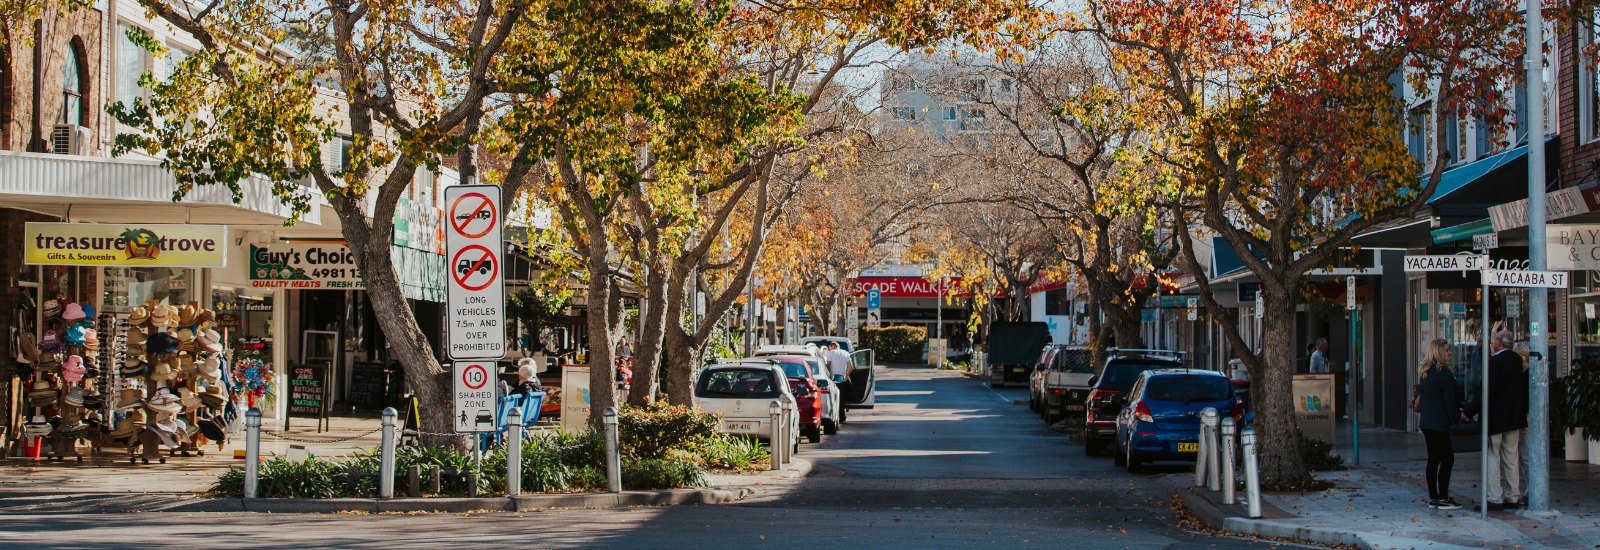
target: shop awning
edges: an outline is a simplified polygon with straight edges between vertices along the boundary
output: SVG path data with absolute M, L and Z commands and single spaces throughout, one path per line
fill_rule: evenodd
M 1528 148 L 1524 145 L 1451 168 L 1442 174 L 1434 193 L 1416 217 L 1383 224 L 1355 237 L 1351 242 L 1367 247 L 1421 248 L 1440 242 L 1438 234 L 1444 230 L 1444 239 L 1463 230 L 1477 231 L 1475 224 L 1490 216 L 1490 207 L 1526 198 L 1527 164 L 1526 156 Z M 1555 177 L 1555 167 L 1560 166 L 1553 157 L 1547 161 L 1548 177 Z M 1557 149 L 1550 145 L 1557 140 L 1556 135 L 1546 138 L 1547 153 L 1553 154 Z M 1471 238 L 1470 232 L 1455 239 Z
M 241 195 L 236 203 L 229 189 L 215 185 L 197 187 L 180 202 L 172 202 L 177 180 L 158 161 L 150 160 L 0 151 L 0 206 L 60 216 L 69 214 L 70 220 L 109 223 L 184 223 L 279 227 L 291 216 L 291 209 L 282 203 L 273 192 L 273 182 L 261 177 L 251 177 L 240 183 Z M 311 189 L 305 189 L 313 208 L 298 219 L 297 223 L 320 225 L 323 197 Z

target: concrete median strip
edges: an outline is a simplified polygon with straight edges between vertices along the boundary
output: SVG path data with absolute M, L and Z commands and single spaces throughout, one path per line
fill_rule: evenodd
M 748 488 L 731 489 L 703 489 L 648 491 L 627 491 L 615 493 L 528 494 L 511 497 L 461 498 L 416 498 L 370 499 L 357 498 L 311 499 L 261 498 L 253 499 L 208 499 L 187 503 L 182 511 L 281 513 L 322 513 L 355 512 L 376 513 L 437 512 L 459 513 L 480 511 L 515 512 L 549 509 L 571 509 L 704 504 L 725 504 L 741 499 L 752 492 Z
M 1179 474 L 1177 479 L 1169 476 L 1168 480 L 1176 484 L 1176 489 L 1181 501 L 1190 514 L 1209 528 L 1235 534 L 1282 538 L 1321 544 L 1336 544 L 1376 550 L 1400 549 L 1413 550 L 1464 550 L 1471 547 L 1424 539 L 1401 537 L 1359 530 L 1303 525 L 1292 522 L 1293 515 L 1275 509 L 1267 510 L 1269 516 L 1285 516 L 1254 519 L 1242 516 L 1242 505 L 1216 505 L 1209 495 L 1200 494 L 1201 489 L 1185 485 L 1182 480 L 1187 474 Z

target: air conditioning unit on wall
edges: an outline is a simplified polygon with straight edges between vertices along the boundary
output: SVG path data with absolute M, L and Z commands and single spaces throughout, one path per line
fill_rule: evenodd
M 56 154 L 75 155 L 89 155 L 92 142 L 92 132 L 88 127 L 66 124 L 59 124 L 54 126 L 51 135 L 51 152 Z

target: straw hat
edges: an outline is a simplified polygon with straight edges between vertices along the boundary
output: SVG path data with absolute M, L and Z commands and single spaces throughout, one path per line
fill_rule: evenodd
M 197 311 L 195 307 L 191 305 L 184 305 L 179 310 L 178 318 L 180 326 L 193 326 L 196 322 Z
M 76 303 L 67 303 L 61 314 L 61 319 L 71 321 L 85 318 L 86 315 L 81 305 Z
M 131 345 L 138 344 L 143 344 L 147 341 L 147 337 L 145 333 L 137 327 L 132 327 L 126 333 L 126 342 Z
M 35 437 L 41 437 L 49 435 L 53 430 L 52 425 L 48 423 L 42 415 L 34 415 L 30 421 L 24 424 L 23 431 L 25 435 Z
M 219 336 L 213 330 L 207 330 L 199 336 L 197 344 L 200 349 L 214 353 L 222 351 L 222 347 L 219 341 Z
M 58 354 L 52 353 L 42 353 L 36 371 L 43 373 L 52 373 L 59 372 L 61 364 L 61 360 Z
M 51 381 L 44 377 L 42 377 L 33 383 L 32 388 L 26 395 L 30 403 L 39 402 L 47 404 L 34 406 L 47 406 L 49 402 L 56 399 L 57 393 L 55 388 Z
M 129 344 L 126 348 L 126 355 L 144 355 L 146 352 L 146 346 L 143 344 Z
M 197 328 L 206 328 L 215 323 L 215 315 L 213 311 L 208 309 L 206 309 L 199 312 L 196 318 Z
M 201 401 L 190 388 L 186 387 L 178 388 L 179 401 L 183 407 L 185 412 L 191 412 L 200 406 Z
M 199 362 L 199 375 L 213 382 L 219 379 L 221 374 L 220 367 L 220 362 L 216 355 L 205 355 Z
M 140 325 L 144 323 L 149 319 L 150 313 L 148 309 L 143 306 L 138 306 L 133 309 L 128 318 L 128 323 L 131 325 Z
M 198 395 L 199 399 L 211 408 L 221 408 L 227 403 L 228 399 L 220 384 L 211 384 L 205 388 L 205 390 Z
M 144 403 L 144 399 L 145 395 L 144 390 L 137 388 L 125 388 L 120 391 L 119 399 L 117 403 L 116 410 L 132 409 L 139 409 Z
M 66 404 L 72 407 L 84 407 L 83 390 L 79 387 L 73 387 L 68 390 L 64 400 Z
M 156 328 L 164 328 L 171 319 L 172 313 L 166 306 L 156 305 L 149 311 L 149 321 L 152 326 Z
M 175 328 L 179 326 L 179 319 L 180 311 L 177 306 L 167 305 L 166 307 L 168 311 L 167 322 L 167 328 Z
M 119 370 L 122 375 L 129 378 L 141 378 L 149 375 L 149 365 L 136 357 L 129 357 L 123 361 L 123 365 Z
M 182 411 L 183 408 L 177 397 L 170 393 L 167 388 L 162 388 L 147 400 L 146 407 L 154 411 L 172 414 L 176 414 Z
M 43 314 L 46 320 L 54 320 L 59 319 L 63 312 L 63 307 L 60 301 L 55 299 L 46 299 L 43 304 Z
M 157 360 L 151 366 L 148 376 L 151 381 L 165 381 L 172 379 L 173 370 L 167 361 Z
M 185 328 L 176 332 L 175 337 L 182 343 L 192 342 L 196 336 L 194 332 L 191 329 Z
M 39 359 L 39 351 L 36 338 L 32 332 L 23 332 L 19 337 L 19 345 L 26 359 L 31 362 L 37 362 Z

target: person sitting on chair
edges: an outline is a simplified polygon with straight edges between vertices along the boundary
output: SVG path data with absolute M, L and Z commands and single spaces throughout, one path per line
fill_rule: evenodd
M 518 369 L 519 381 L 512 393 L 529 393 L 543 391 L 537 376 L 536 365 L 537 361 L 532 358 L 523 358 L 518 360 Z

